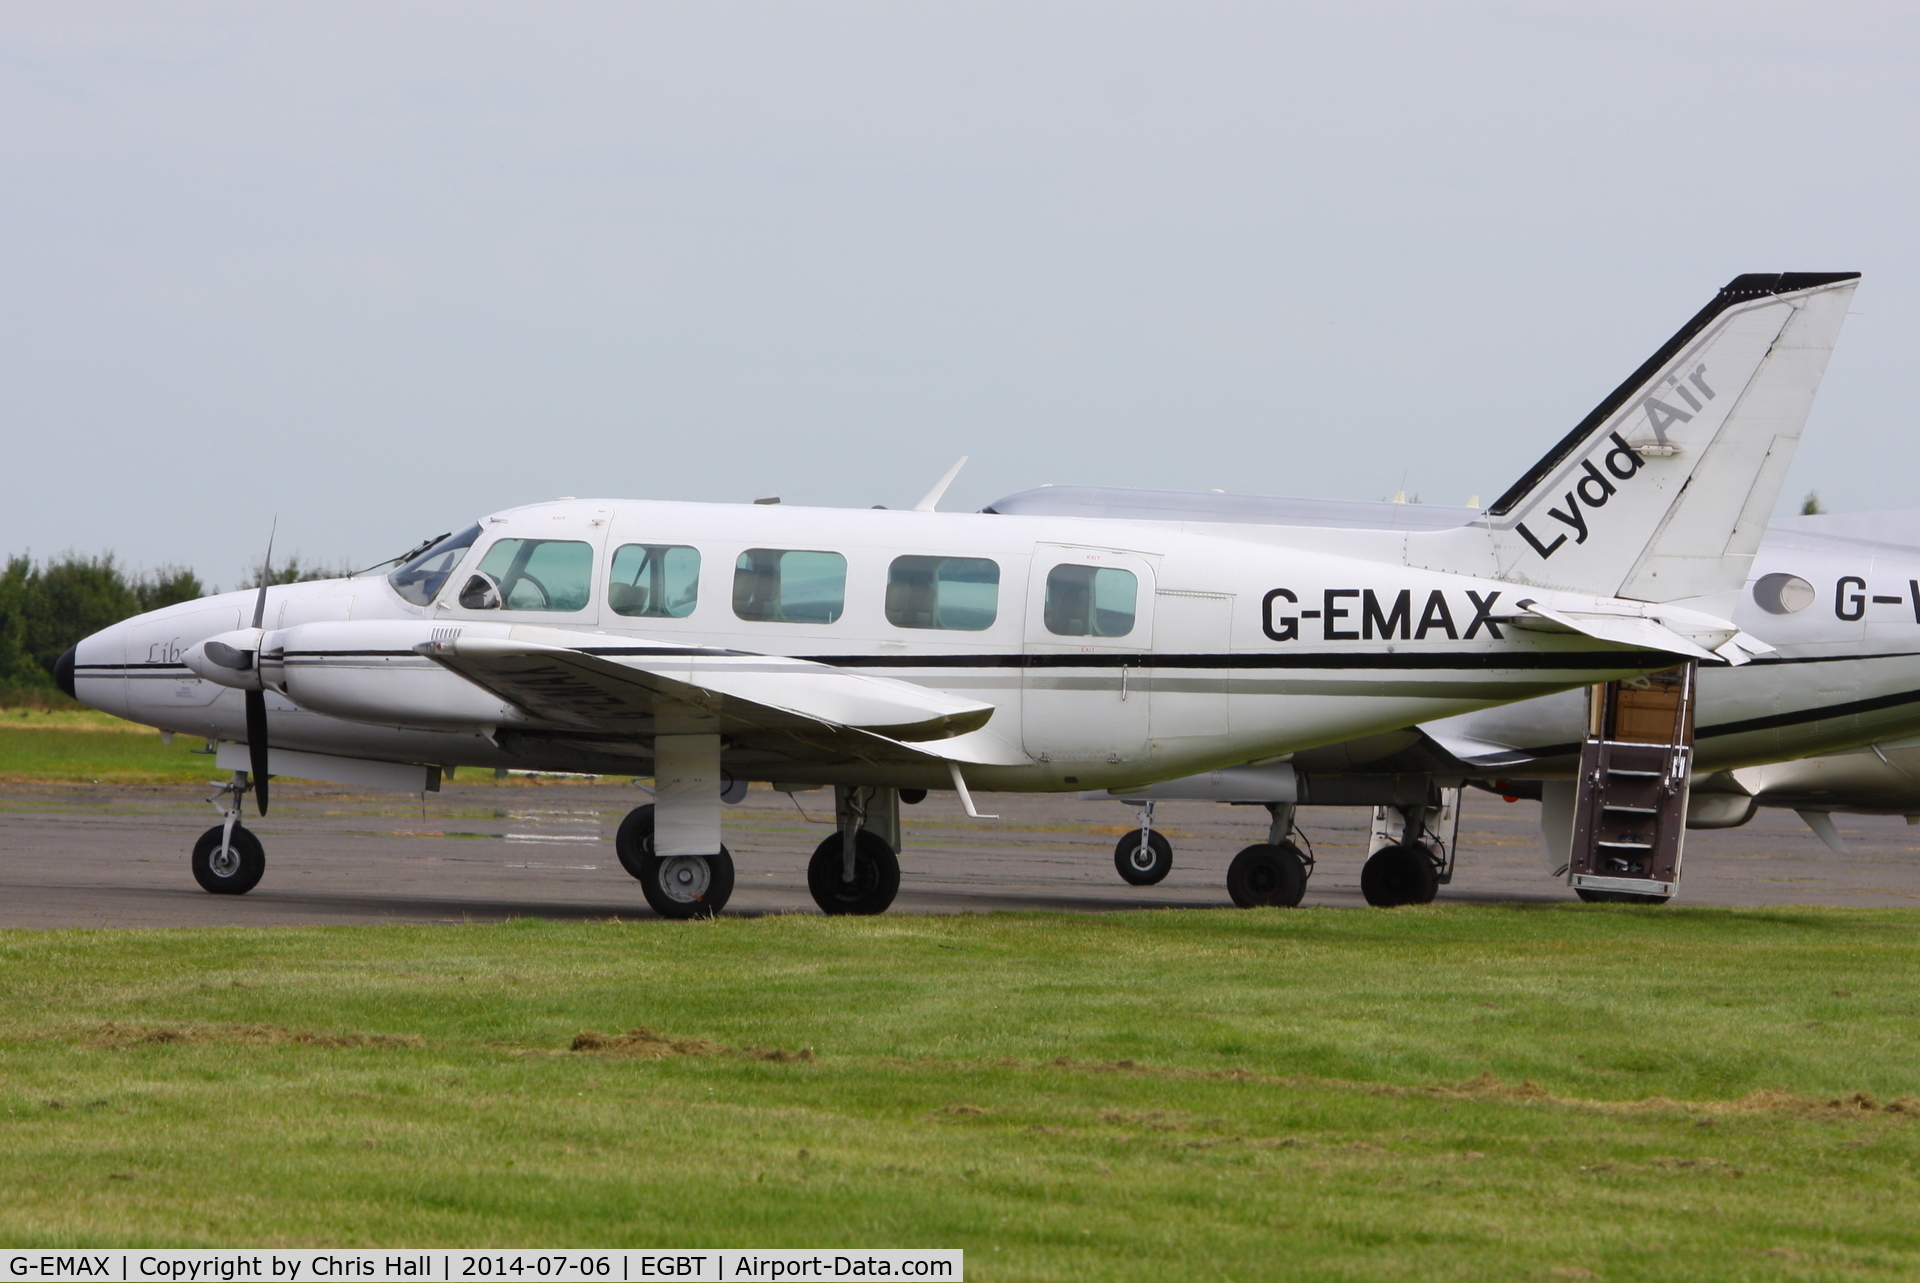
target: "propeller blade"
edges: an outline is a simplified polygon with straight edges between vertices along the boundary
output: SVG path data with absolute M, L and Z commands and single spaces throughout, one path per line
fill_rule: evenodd
M 277 532 L 277 515 L 270 530 L 269 542 L 261 576 L 261 581 L 252 623 L 255 629 L 261 628 L 263 624 L 268 588 L 271 582 L 271 553 L 274 536 Z
M 252 778 L 259 814 L 264 816 L 268 809 L 268 778 L 269 755 L 266 702 L 264 690 L 247 690 L 245 694 L 245 714 Z

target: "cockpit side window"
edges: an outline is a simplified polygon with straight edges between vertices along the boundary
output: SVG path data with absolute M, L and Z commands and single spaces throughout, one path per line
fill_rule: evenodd
M 581 541 L 501 538 L 491 546 L 461 592 L 460 604 L 471 609 L 504 609 L 520 611 L 576 612 L 585 609 L 590 602 L 593 553 L 591 545 Z
M 447 535 L 412 558 L 389 575 L 389 582 L 401 597 L 414 605 L 427 606 L 432 602 L 463 555 L 479 538 L 482 528 L 477 524 L 457 533 Z

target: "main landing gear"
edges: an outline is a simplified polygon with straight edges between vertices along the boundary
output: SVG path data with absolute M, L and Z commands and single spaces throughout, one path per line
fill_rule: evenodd
M 646 804 L 630 812 L 621 823 L 615 838 L 615 852 L 625 870 L 641 883 L 642 892 L 650 907 L 660 916 L 671 919 L 710 917 L 723 910 L 734 888 L 735 876 L 731 855 L 723 844 L 714 855 L 660 857 L 655 850 L 655 804 Z
M 223 817 L 222 822 L 205 831 L 196 842 L 192 850 L 191 867 L 195 880 L 208 893 L 238 895 L 247 893 L 259 883 L 265 871 L 264 849 L 256 836 L 238 823 L 241 798 L 252 789 L 247 772 L 237 770 L 230 781 L 217 789 L 208 800 Z
M 1374 807 L 1369 856 L 1361 871 L 1361 890 L 1368 903 L 1378 908 L 1429 904 L 1436 898 L 1439 887 L 1451 881 L 1454 839 L 1458 825 L 1459 789 L 1440 790 L 1439 805 L 1379 806 Z
M 616 853 L 624 869 L 639 882 L 649 905 L 662 917 L 677 919 L 712 917 L 725 908 L 735 886 L 732 854 L 717 840 L 720 791 L 703 787 L 719 773 L 703 774 L 697 767 L 670 776 L 671 747 L 663 735 L 657 738 L 656 803 L 636 807 L 621 823 L 615 839 Z M 837 831 L 819 844 L 808 863 L 808 887 L 817 905 L 828 915 L 875 915 L 885 912 L 900 889 L 899 810 L 903 792 L 912 802 L 925 798 L 924 790 L 840 786 L 835 789 Z M 678 813 L 676 844 L 681 851 L 709 849 L 714 854 L 662 854 L 663 816 L 671 810 Z
M 900 792 L 890 787 L 835 787 L 837 832 L 819 843 L 808 865 L 808 888 L 818 906 L 828 915 L 874 915 L 884 912 L 893 902 L 901 883 L 898 857 Z
M 1292 841 L 1295 806 L 1289 803 L 1272 803 L 1267 805 L 1271 818 L 1267 842 L 1246 847 L 1235 856 L 1228 869 L 1227 888 L 1232 901 L 1239 907 L 1297 907 L 1302 901 L 1314 863 L 1312 855 Z

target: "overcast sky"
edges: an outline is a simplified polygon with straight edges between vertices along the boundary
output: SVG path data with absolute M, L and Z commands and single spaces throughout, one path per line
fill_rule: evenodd
M 74 4 L 13 0 L 0 9 L 0 432 L 0 552 L 107 551 L 139 566 L 182 562 L 231 587 L 279 517 L 281 547 L 321 562 L 370 562 L 492 509 L 563 495 L 743 501 L 770 489 L 797 503 L 908 506 L 963 452 L 973 458 L 943 506 L 969 508 L 1040 483 L 1097 483 L 1378 500 L 1404 486 L 1430 503 L 1494 497 L 1736 273 L 1859 269 L 1865 276 L 1787 488 L 1791 505 L 1814 488 L 1834 511 L 1915 506 L 1920 267 L 1916 148 L 1920 9 L 1895 5 L 1247 4 L 471 4 Z

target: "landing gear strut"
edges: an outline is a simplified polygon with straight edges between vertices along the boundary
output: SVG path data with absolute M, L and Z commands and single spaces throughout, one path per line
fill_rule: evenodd
M 885 912 L 897 894 L 901 878 L 896 849 L 899 839 L 898 792 L 892 788 L 835 786 L 835 800 L 839 831 L 819 843 L 808 865 L 808 889 L 823 912 L 830 915 L 873 915 Z
M 223 817 L 221 823 L 204 832 L 195 843 L 190 860 L 194 878 L 205 891 L 216 894 L 245 894 L 258 884 L 265 871 L 264 849 L 256 836 L 238 823 L 241 798 L 252 788 L 247 771 L 235 771 L 231 780 L 217 789 L 208 800 Z

